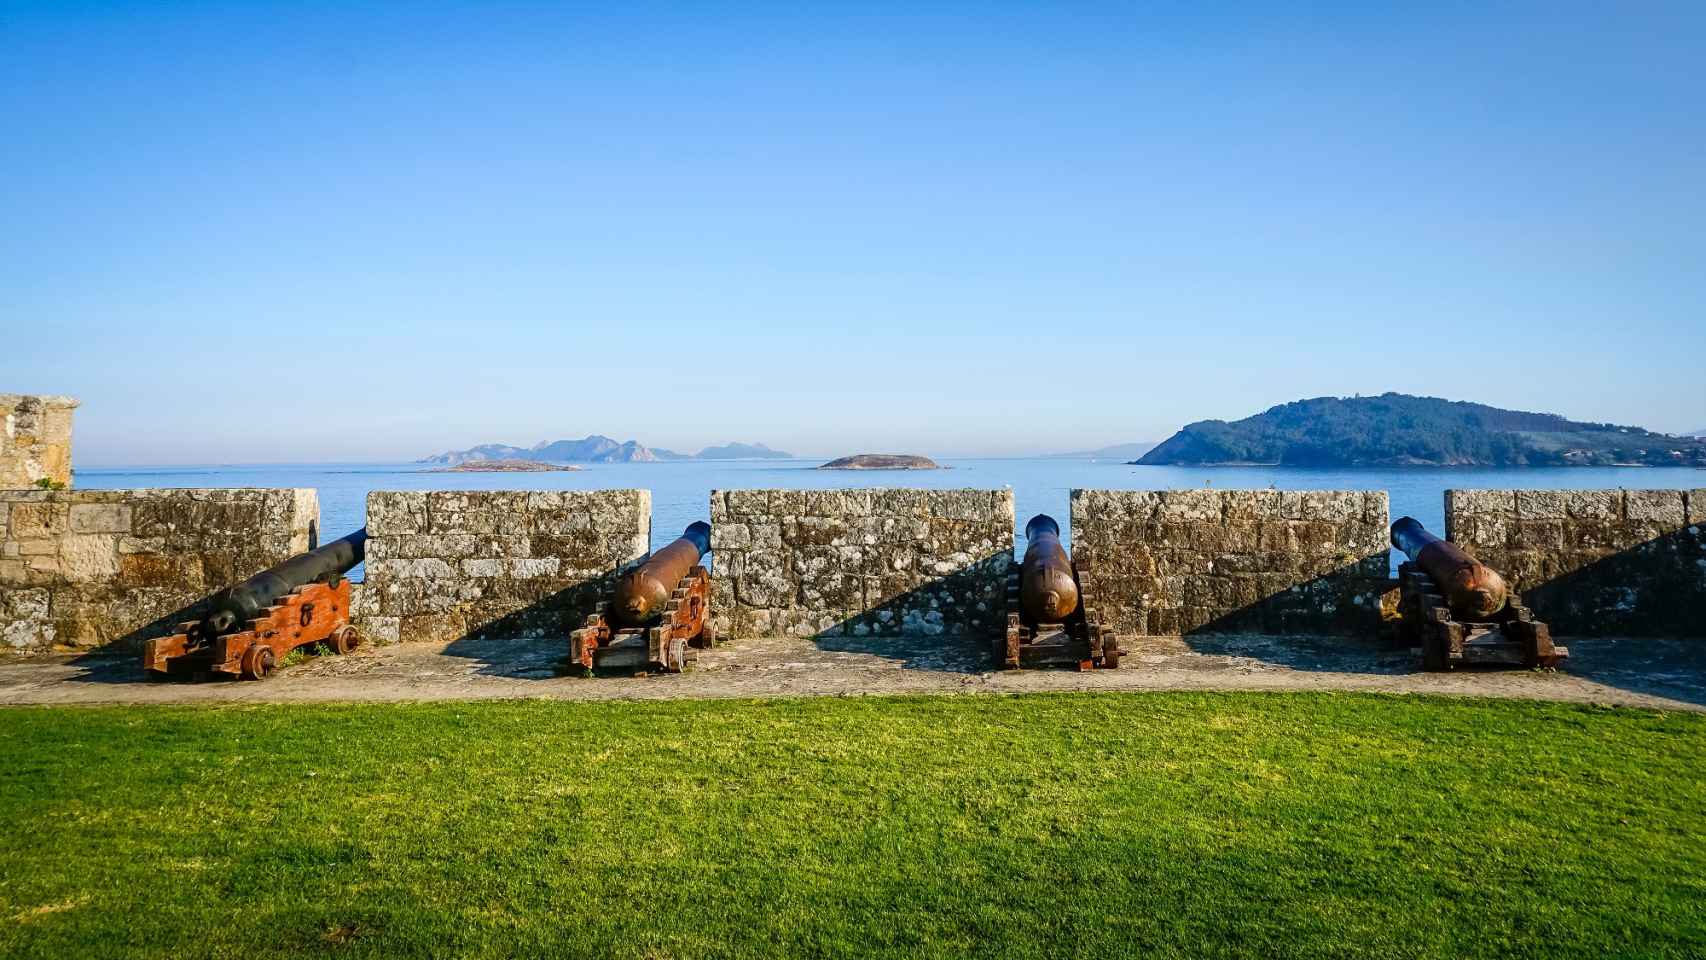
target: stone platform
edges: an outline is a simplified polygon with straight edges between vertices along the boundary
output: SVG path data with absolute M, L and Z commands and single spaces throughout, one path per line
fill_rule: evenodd
M 1660 709 L 1706 710 L 1706 643 L 1696 640 L 1569 639 L 1573 657 L 1567 671 L 1499 671 L 1421 672 L 1407 652 L 1334 639 L 1246 635 L 1199 635 L 1186 638 L 1144 638 L 1136 641 L 1119 670 L 992 672 L 986 640 L 970 637 L 909 639 L 829 638 L 772 638 L 743 640 L 706 654 L 695 672 L 673 676 L 580 678 L 556 675 L 564 644 L 503 638 L 365 648 L 350 656 L 312 658 L 263 681 L 160 682 L 144 679 L 137 657 L 102 653 L 0 659 L 0 704 L 217 703 L 450 700 L 542 697 L 593 700 L 953 693 L 1203 690 L 1372 692 L 1525 698 Z

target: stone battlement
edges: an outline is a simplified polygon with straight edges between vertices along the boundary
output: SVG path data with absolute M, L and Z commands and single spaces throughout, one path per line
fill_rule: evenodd
M 0 490 L 0 648 L 29 651 L 63 647 L 83 649 L 114 644 L 136 645 L 182 620 L 200 616 L 211 594 L 310 548 L 319 520 L 318 498 L 313 489 L 139 489 L 86 491 Z
M 1203 631 L 1372 635 L 1379 626 L 1381 596 L 1388 588 L 1388 500 L 1385 491 L 1169 490 L 1165 491 L 1072 490 L 1071 498 L 1071 540 L 1086 599 L 1122 634 L 1179 635 Z
M 72 483 L 71 441 L 73 411 L 79 404 L 76 399 L 65 396 L 43 396 L 0 393 L 0 490 L 36 488 L 43 481 L 62 488 Z
M 1085 605 L 1124 636 L 1249 632 L 1305 636 L 1377 636 L 1382 596 L 1389 589 L 1388 498 L 1382 491 L 1191 490 L 1073 490 L 1067 530 Z M 945 643 L 993 637 L 1005 618 L 1005 579 L 1015 547 L 1016 508 L 1012 491 L 903 489 L 719 490 L 710 494 L 712 625 L 725 637 L 943 637 Z M 0 491 L 0 642 L 16 651 L 135 642 L 194 613 L 217 591 L 308 548 L 319 511 L 313 490 Z M 561 641 L 607 598 L 617 574 L 648 554 L 652 496 L 645 490 L 591 491 L 374 491 L 368 498 L 367 579 L 355 602 L 355 623 L 372 642 L 453 641 L 468 637 Z M 1558 635 L 1699 636 L 1706 593 L 1706 491 L 1471 491 L 1446 493 L 1447 535 L 1502 573 Z

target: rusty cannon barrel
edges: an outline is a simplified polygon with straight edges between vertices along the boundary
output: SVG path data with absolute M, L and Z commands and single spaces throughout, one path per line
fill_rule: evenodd
M 1061 623 L 1077 610 L 1079 597 L 1070 559 L 1060 541 L 1058 524 L 1050 516 L 1039 514 L 1028 521 L 1025 532 L 1027 546 L 1021 566 L 1020 583 L 1020 607 L 1023 618 L 1029 623 Z
M 1507 603 L 1507 586 L 1499 574 L 1466 554 L 1461 548 L 1430 533 L 1414 518 L 1402 517 L 1391 525 L 1391 542 L 1432 578 L 1444 595 L 1453 615 L 1466 620 L 1484 620 L 1504 609 Z
M 620 625 L 634 627 L 640 626 L 660 614 L 677 585 L 710 549 L 710 525 L 699 520 L 689 525 L 680 537 L 656 552 L 642 564 L 621 577 L 616 584 L 611 612 Z
M 317 581 L 331 583 L 364 560 L 367 534 L 365 528 L 285 561 L 217 594 L 213 601 L 213 610 L 202 621 L 204 631 L 209 635 L 222 635 L 244 627 L 248 622 L 262 616 L 267 607 L 277 604 L 280 599 L 295 589 Z

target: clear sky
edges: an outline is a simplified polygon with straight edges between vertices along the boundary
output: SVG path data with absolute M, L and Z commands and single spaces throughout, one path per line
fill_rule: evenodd
M 732 438 L 822 455 L 881 449 L 950 456 L 1058 451 L 1164 437 L 1189 420 L 1242 417 L 1293 398 L 1400 390 L 1682 432 L 1706 424 L 1706 3 L 806 4 L 76 3 L 0 1 L 0 390 L 79 395 L 77 458 L 85 464 L 407 458 L 490 440 L 523 444 L 596 432 L 685 451 Z

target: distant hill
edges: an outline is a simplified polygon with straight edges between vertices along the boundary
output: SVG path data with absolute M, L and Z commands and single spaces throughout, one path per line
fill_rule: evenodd
M 661 448 L 651 448 L 632 440 L 622 442 L 600 435 L 592 435 L 579 440 L 548 441 L 526 448 L 503 444 L 483 444 L 465 450 L 449 451 L 421 459 L 416 462 L 443 465 L 457 465 L 473 461 L 521 459 L 559 463 L 616 463 L 674 461 L 698 459 L 789 458 L 790 454 L 772 450 L 762 444 L 730 444 L 708 448 L 697 455 L 688 455 Z
M 1134 462 L 1146 465 L 1266 464 L 1308 466 L 1419 465 L 1544 466 L 1633 464 L 1706 466 L 1706 441 L 1657 434 L 1637 427 L 1570 421 L 1556 415 L 1505 410 L 1480 404 L 1390 393 L 1376 397 L 1316 398 L 1276 406 L 1260 414 L 1232 422 L 1209 420 L 1190 424 Z
M 1158 445 L 1153 442 L 1131 442 L 1111 445 L 1093 450 L 1062 453 L 1046 455 L 1045 459 L 1113 459 L 1130 460 L 1141 456 Z
M 772 449 L 761 443 L 750 444 L 735 442 L 707 447 L 697 454 L 696 459 L 713 460 L 752 459 L 793 459 L 792 454 Z

